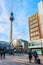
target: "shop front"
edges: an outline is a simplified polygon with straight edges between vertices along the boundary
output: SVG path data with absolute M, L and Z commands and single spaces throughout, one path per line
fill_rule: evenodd
M 27 47 L 33 51 L 37 51 L 38 54 L 43 54 L 43 39 L 39 40 L 31 41 L 30 40 L 29 47 Z

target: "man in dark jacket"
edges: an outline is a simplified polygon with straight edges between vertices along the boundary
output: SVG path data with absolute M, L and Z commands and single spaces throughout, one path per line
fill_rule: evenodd
M 33 53 L 34 57 L 34 61 L 37 62 L 38 54 L 35 50 Z
M 31 49 L 28 53 L 29 57 L 29 63 L 31 63 L 32 57 L 32 52 Z

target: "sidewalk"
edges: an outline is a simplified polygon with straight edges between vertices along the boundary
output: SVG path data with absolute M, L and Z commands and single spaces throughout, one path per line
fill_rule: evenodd
M 32 59 L 32 63 L 29 63 L 28 55 L 19 55 L 21 54 L 17 55 L 18 54 L 14 55 L 7 55 L 5 59 L 0 59 L 0 65 L 43 65 L 43 55 L 39 55 L 40 61 L 41 59 L 41 64 L 36 64 L 34 63 L 34 59 Z
M 43 62 L 43 55 L 39 55 L 39 57 L 41 61 L 42 64 Z
M 42 65 L 43 63 L 43 55 L 39 55 L 39 58 L 41 62 Z M 34 59 L 33 57 L 32 62 L 34 65 Z

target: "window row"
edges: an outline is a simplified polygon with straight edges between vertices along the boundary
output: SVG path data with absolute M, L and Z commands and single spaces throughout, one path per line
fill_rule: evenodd
M 32 28 L 36 26 L 38 26 L 38 24 L 33 24 L 35 25 L 31 25 L 30 28 Z
M 30 32 L 34 32 L 34 31 L 38 30 L 38 27 L 35 28 L 31 29 L 30 28 Z
M 33 15 L 29 20 L 31 21 L 37 18 L 37 15 Z
M 37 23 L 37 19 L 32 21 L 29 23 L 31 25 L 35 23 L 36 21 Z
M 31 36 L 39 35 L 39 34 L 38 30 L 37 32 L 31 33 Z
M 34 37 L 32 37 L 31 40 L 41 39 L 40 38 L 39 36 L 38 36 Z

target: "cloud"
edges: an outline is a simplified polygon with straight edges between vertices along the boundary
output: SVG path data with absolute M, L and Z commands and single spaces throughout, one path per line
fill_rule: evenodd
M 0 41 L 5 41 L 9 42 L 9 39 L 6 39 L 2 37 L 1 39 L 0 37 Z
M 6 33 L 6 34 L 9 33 L 7 32 L 9 29 L 10 26 L 4 24 L 0 24 L 0 32 Z M 8 29 L 8 30 L 7 29 Z M 7 33 L 6 33 L 7 32 Z
M 9 30 L 9 26 L 7 24 L 5 27 L 5 24 L 1 24 L 0 27 L 0 39 L 4 40 L 5 38 L 5 40 L 9 39 L 9 34 L 10 36 Z
M 33 6 L 31 6 L 31 9 L 30 6 L 31 5 L 30 2 L 28 2 L 29 0 L 14 0 L 15 2 L 13 2 L 14 3 L 14 9 L 13 12 L 14 12 L 14 17 L 15 17 L 15 19 L 13 23 L 13 32 L 12 32 L 13 34 L 12 35 L 13 35 L 13 40 L 14 38 L 21 38 L 22 39 L 28 40 L 29 36 L 28 36 L 28 17 L 30 13 L 29 12 L 32 12 L 30 10 L 34 10 L 34 9 L 32 9 Z M 1 33 L 6 36 L 5 37 L 4 36 L 0 38 L 4 40 L 9 40 L 10 39 L 10 36 L 9 35 L 10 35 L 10 22 L 9 21 L 10 6 L 11 4 L 8 3 L 9 2 L 9 0 L 8 1 L 6 0 L 7 4 L 5 5 L 5 3 L 4 2 L 5 0 L 0 0 L 0 5 L 2 8 L 3 11 L 2 11 L 2 14 L 0 15 L 0 33 Z M 8 9 L 6 8 L 9 7 Z M 30 5 L 28 6 L 28 4 Z M 27 11 L 27 10 L 29 10 Z M 32 2 L 33 3 L 33 2 Z M 8 6 L 7 5 L 8 5 Z M 29 8 L 30 8 L 30 9 Z M 8 11 L 7 11 L 8 10 Z M 8 36 L 8 37 L 7 37 Z
M 19 27 L 21 27 L 25 19 L 25 17 L 27 10 L 26 12 L 27 5 L 27 1 L 25 0 L 21 0 L 23 1 L 19 0 L 15 2 L 17 3 L 14 4 L 14 6 L 15 17 L 17 24 L 18 22 Z M 16 7 L 15 8 L 15 6 L 16 6 Z
M 27 2 L 28 1 L 24 0 L 22 2 L 19 0 L 17 1 L 15 1 L 17 2 L 13 5 L 17 7 L 14 7 L 14 9 L 15 15 L 14 13 L 15 17 L 15 22 L 17 23 L 14 23 L 15 29 L 14 30 L 16 29 L 16 31 L 14 31 L 14 33 L 15 36 L 13 37 L 17 38 L 15 37 L 20 38 L 28 38 L 27 35 L 27 33 L 24 33 L 27 32 L 28 25 L 27 21 L 28 23 L 28 18 L 26 16 L 27 11 L 26 10 L 27 6 Z M 25 30 L 26 28 L 26 31 Z M 24 35 L 25 35 L 25 36 L 24 37 Z
M 9 38 L 7 37 L 6 39 L 5 36 L 7 36 L 7 35 L 5 35 L 2 33 L 0 37 L 0 41 L 6 41 L 9 42 Z M 4 35 L 4 36 L 3 35 Z
M 18 15 L 17 13 L 17 20 L 16 20 L 19 26 L 21 27 L 22 26 L 25 13 L 24 11 L 20 11 Z
M 6 8 L 3 0 L 0 0 L 0 7 L 2 8 L 2 12 L 0 16 L 0 40 L 8 40 L 9 36 L 9 21 L 8 23 L 9 19 L 8 21 L 9 18 L 8 17 Z
M 12 35 L 13 39 L 20 37 L 20 33 L 15 26 L 13 26 L 13 30 Z
M 3 0 L 0 0 L 0 5 L 2 9 L 2 13 L 0 17 L 0 21 L 6 21 L 4 20 L 9 21 L 8 19 L 9 19 L 8 15 L 6 14 L 7 12 L 6 8 L 5 10 L 5 5 Z

